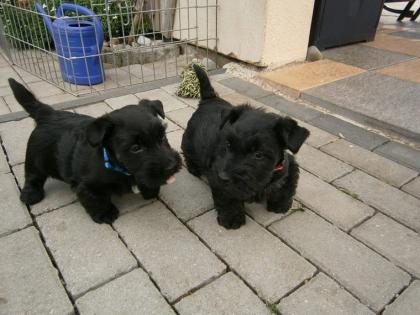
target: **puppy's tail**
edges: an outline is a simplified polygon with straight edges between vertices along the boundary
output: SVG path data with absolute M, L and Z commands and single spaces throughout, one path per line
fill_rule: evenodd
M 201 98 L 202 100 L 215 98 L 217 96 L 211 84 L 206 72 L 199 66 L 195 64 L 194 63 L 193 67 L 200 84 L 200 92 Z
M 9 78 L 8 80 L 11 88 L 16 99 L 28 113 L 29 115 L 37 121 L 41 115 L 46 114 L 54 110 L 48 105 L 39 102 L 33 94 L 21 84 L 12 78 Z

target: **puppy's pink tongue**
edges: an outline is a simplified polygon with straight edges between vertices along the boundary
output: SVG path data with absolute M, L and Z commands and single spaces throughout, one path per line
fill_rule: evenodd
M 171 184 L 175 182 L 176 180 L 175 176 L 172 176 L 168 178 L 166 182 L 166 184 Z

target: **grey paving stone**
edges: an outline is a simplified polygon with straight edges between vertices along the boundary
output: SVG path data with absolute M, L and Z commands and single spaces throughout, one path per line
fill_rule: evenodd
M 388 142 L 373 151 L 385 157 L 395 161 L 401 164 L 414 169 L 420 172 L 420 151 L 405 145 L 395 142 Z
M 222 84 L 240 93 L 252 98 L 256 99 L 272 94 L 272 92 L 265 90 L 260 87 L 256 85 L 238 78 L 234 77 L 218 81 Z
M 0 133 L 3 143 L 6 150 L 10 165 L 15 165 L 24 162 L 25 158 L 26 148 L 27 142 L 30 135 L 35 126 L 34 122 L 31 118 L 27 118 L 19 121 L 14 121 L 0 124 Z
M 32 223 L 31 218 L 26 207 L 19 199 L 19 191 L 17 187 L 14 179 L 11 174 L 0 174 L 0 218 L 1 216 L 0 225 L 0 236 L 4 234 L 9 233 L 15 230 L 23 228 L 27 226 Z
M 104 100 L 105 103 L 109 105 L 112 109 L 118 109 L 123 107 L 127 105 L 135 105 L 139 103 L 139 99 L 134 95 L 133 94 L 130 94 L 122 96 L 119 97 L 111 98 Z
M 416 177 L 418 173 L 413 170 L 396 163 L 372 152 L 352 144 L 342 139 L 339 140 L 322 147 L 321 150 L 330 154 L 386 182 L 392 185 L 399 187 L 405 183 Z
M 418 231 L 420 231 L 420 200 L 372 177 L 360 171 L 356 171 L 334 182 L 335 185 L 345 188 L 357 194 L 359 199 L 383 212 L 397 220 Z
M 40 81 L 36 82 L 30 83 L 28 85 L 31 91 L 39 98 L 41 98 L 54 95 L 61 95 L 65 93 L 62 90 L 55 86 L 45 81 Z
M 352 231 L 352 234 L 361 241 L 386 257 L 394 263 L 419 278 L 420 276 L 420 236 L 416 233 L 400 224 L 379 213 Z
M 303 255 L 312 261 L 354 295 L 363 303 L 378 311 L 384 307 L 410 280 L 410 276 L 379 255 L 337 228 L 309 211 L 296 212 L 282 220 L 273 224 L 270 229 Z
M 137 266 L 136 261 L 118 237 L 117 233 L 108 224 L 98 224 L 93 221 L 80 204 L 76 203 L 38 217 L 37 220 L 47 245 L 51 252 L 66 282 L 66 286 L 73 296 L 77 297 L 84 293 L 88 290 L 112 279 L 119 275 L 129 271 Z
M 266 227 L 276 221 L 283 218 L 283 217 L 291 212 L 283 213 L 277 213 L 271 212 L 266 210 L 266 206 L 265 203 L 246 203 L 245 206 L 246 213 L 250 216 L 257 222 L 262 225 Z M 302 205 L 298 202 L 294 200 L 292 205 L 289 211 L 294 211 L 297 209 L 301 209 Z
M 309 130 L 310 134 L 306 141 L 306 143 L 312 146 L 313 147 L 318 148 L 326 144 L 336 140 L 338 139 L 338 137 L 321 129 L 301 121 L 298 121 L 298 124 L 303 127 Z
M 159 201 L 138 210 L 122 216 L 114 222 L 114 226 L 139 261 L 159 287 L 163 295 L 167 297 L 171 303 L 191 290 L 216 277 L 224 272 L 225 268 L 224 264 L 201 243 L 195 235 L 179 222 L 175 216 Z
M 145 200 L 141 194 L 142 193 L 127 193 L 129 194 L 120 195 L 122 196 L 116 195 L 112 196 L 112 200 L 115 205 L 119 210 L 120 211 L 120 215 L 132 211 L 149 204 L 155 201 L 157 199 L 153 199 Z
M 249 315 L 264 314 L 268 315 L 272 314 L 264 303 L 236 276 L 230 272 L 222 276 L 203 288 L 184 298 L 179 302 L 175 306 L 180 315 L 218 315 L 222 314 L 237 315 Z
M 286 315 L 304 315 L 308 314 L 315 315 L 334 315 L 338 314 L 347 315 L 352 315 L 356 314 L 361 315 L 371 315 L 376 314 L 370 310 L 342 288 L 334 281 L 323 273 L 320 273 L 306 284 L 280 302 L 278 308 L 281 314 Z
M 103 115 L 112 111 L 112 110 L 106 103 L 100 102 L 101 103 L 97 103 L 81 107 L 76 108 L 75 111 L 77 113 L 87 115 L 94 117 L 98 117 Z
M 418 122 L 419 111 L 418 102 L 420 95 L 419 83 L 404 80 L 370 71 L 324 85 L 305 91 L 305 95 L 309 95 L 313 97 L 312 101 L 317 101 L 318 105 L 330 108 L 332 103 L 335 109 L 345 109 L 343 111 L 354 113 L 359 116 L 366 118 L 384 125 L 388 128 L 405 131 L 412 134 L 420 134 L 420 125 Z
M 182 150 L 181 148 L 182 138 L 184 131 L 182 130 L 178 130 L 176 131 L 175 131 L 167 133 L 167 138 L 170 145 L 173 149 L 179 152 L 183 151 Z
M 402 37 L 410 39 L 419 40 L 420 40 L 420 34 L 419 32 L 405 31 L 397 31 L 399 32 L 394 32 L 389 34 L 389 35 L 394 36 Z
M 0 239 L 0 255 L 1 259 L 0 270 L 0 285 L 1 299 L 0 314 L 55 314 L 59 315 L 64 314 L 73 314 L 73 307 L 67 296 L 58 276 L 57 271 L 53 266 L 46 252 L 35 228 L 31 227 L 1 238 Z
M 10 113 L 10 110 L 3 98 L 4 97 L 0 97 L 0 115 L 2 115 Z
M 187 221 L 214 207 L 213 201 L 210 189 L 208 185 L 198 178 L 189 173 L 184 167 L 175 175 L 176 181 L 175 183 L 168 185 L 161 186 L 160 197 L 175 213 L 182 221 Z
M 78 99 L 76 96 L 69 94 L 64 94 L 52 95 L 48 96 L 39 98 L 40 101 L 51 105 L 57 104 L 65 102 L 77 100 Z M 22 107 L 20 106 L 21 109 L 19 110 L 22 110 Z
M 383 315 L 418 315 L 420 312 L 420 298 L 419 300 L 420 292 L 420 281 L 416 280 L 390 305 L 386 307 L 385 312 L 384 310 Z
M 301 167 L 314 174 L 326 181 L 330 182 L 352 171 L 353 167 L 331 156 L 309 146 L 304 144 L 300 149 L 299 153 L 296 156 L 298 162 Z
M 0 150 L 0 173 L 6 173 L 10 172 L 10 170 L 9 166 L 7 162 L 6 156 L 4 154 L 2 150 Z
M 236 271 L 261 297 L 268 301 L 274 302 L 289 292 L 301 283 L 312 276 L 316 270 L 313 266 L 300 256 L 254 221 L 248 217 L 246 224 L 237 230 L 228 230 L 218 225 L 216 218 L 216 211 L 212 211 L 188 222 L 190 226 L 210 247 L 214 251 L 227 262 L 231 269 Z
M 305 171 L 301 170 L 301 173 L 297 189 L 296 199 L 303 203 L 306 206 L 344 230 L 347 231 L 374 213 L 373 209 L 329 184 L 324 182 L 315 176 Z
M 18 79 L 18 74 L 14 71 L 12 67 L 6 66 L 8 67 L 0 67 L 0 86 L 9 86 L 8 82 L 8 78 L 11 77 L 16 79 L 17 81 Z M 19 82 L 21 81 L 19 78 Z
M 181 109 L 167 113 L 167 117 L 174 122 L 180 126 L 185 129 L 187 126 L 188 122 L 195 110 L 194 109 L 190 107 L 186 107 L 186 108 Z
M 368 149 L 370 150 L 386 142 L 387 138 L 377 134 L 373 133 L 342 120 L 332 116 L 328 115 L 323 115 L 313 119 L 309 123 L 327 131 L 337 136 L 343 137 L 345 139 L 353 143 Z
M 258 101 L 274 108 L 285 114 L 286 114 L 294 118 L 297 118 L 305 121 L 310 120 L 321 115 L 322 113 L 306 106 L 302 104 L 296 102 L 292 102 L 278 95 L 273 94 L 258 99 Z
M 226 73 L 222 73 L 213 75 L 210 76 L 211 81 L 218 81 L 234 77 L 229 73 L 225 72 Z
M 412 181 L 403 186 L 402 189 L 403 190 L 409 193 L 418 198 L 420 198 L 420 177 L 417 177 Z
M 163 120 L 163 124 L 164 122 L 167 126 L 166 131 L 168 133 L 178 130 L 182 130 L 181 127 L 171 121 L 167 119 Z
M 98 314 L 104 315 L 127 314 L 167 315 L 175 313 L 168 304 L 153 284 L 146 273 L 140 269 L 136 269 L 116 279 L 93 291 L 87 293 L 76 301 L 76 305 L 81 315 Z
M 39 215 L 46 212 L 57 209 L 61 207 L 72 203 L 77 200 L 76 194 L 72 191 L 69 185 L 61 181 L 52 178 L 48 178 L 44 186 L 45 195 L 44 199 L 40 202 L 34 205 L 30 205 L 31 213 L 35 215 Z M 24 164 L 20 164 L 13 167 L 13 170 L 19 185 L 22 190 L 24 183 Z
M 148 91 L 135 94 L 140 100 L 144 99 L 155 100 L 160 100 L 162 103 L 164 108 L 164 112 L 166 113 L 183 108 L 188 107 L 186 106 L 188 105 L 181 101 L 176 97 L 169 94 L 169 93 L 162 89 L 153 89 L 155 90 L 150 90 Z
M 324 58 L 330 59 L 339 62 L 369 70 L 380 68 L 401 62 L 414 58 L 411 56 L 405 55 L 389 51 L 361 45 L 351 45 L 322 51 Z

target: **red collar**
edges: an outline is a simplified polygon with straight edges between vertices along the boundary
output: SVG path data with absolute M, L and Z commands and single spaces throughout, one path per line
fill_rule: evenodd
M 274 172 L 282 171 L 284 169 L 284 165 L 283 162 L 279 162 L 276 166 L 273 171 Z

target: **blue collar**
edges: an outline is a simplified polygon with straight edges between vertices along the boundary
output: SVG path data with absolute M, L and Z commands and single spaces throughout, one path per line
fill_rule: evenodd
M 109 154 L 105 147 L 103 146 L 101 146 L 102 151 L 103 155 L 104 165 L 105 168 L 111 170 L 121 173 L 127 176 L 130 176 L 131 174 L 127 172 L 127 171 L 123 166 L 118 164 L 114 164 L 110 161 Z

